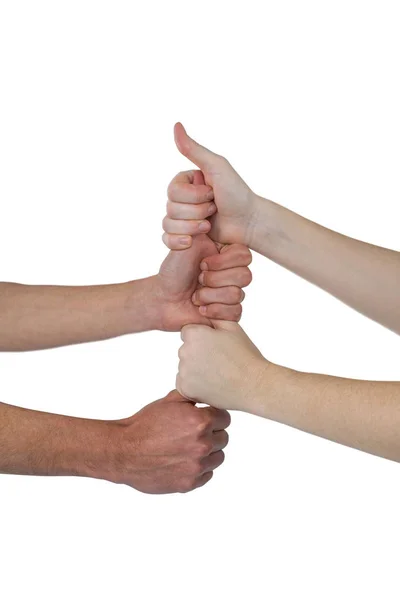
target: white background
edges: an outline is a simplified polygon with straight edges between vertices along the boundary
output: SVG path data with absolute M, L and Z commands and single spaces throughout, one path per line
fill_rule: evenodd
M 0 1 L 0 280 L 30 283 L 83 284 L 124 281 L 155 273 L 166 252 L 160 240 L 168 182 L 179 170 L 190 167 L 173 146 L 172 127 L 180 119 L 195 138 L 227 157 L 255 191 L 335 230 L 380 245 L 399 250 L 400 26 L 397 2 L 180 1 L 156 2 L 53 1 L 16 2 Z M 0 476 L 0 597 L 6 599 L 160 598 L 343 599 L 399 597 L 398 562 L 400 475 L 399 465 L 243 413 L 233 415 L 226 461 L 208 486 L 189 495 L 147 496 L 125 487 L 89 479 Z M 104 342 L 42 352 L 0 355 L 0 401 L 31 408 L 102 419 L 126 417 L 174 388 L 179 335 L 154 332 Z M 259 255 L 253 258 L 254 282 L 248 290 L 242 325 L 268 359 L 298 369 L 366 379 L 399 379 L 399 338 Z

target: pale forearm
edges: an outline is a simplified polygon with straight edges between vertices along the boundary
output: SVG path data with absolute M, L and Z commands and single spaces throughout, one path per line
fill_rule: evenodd
M 248 409 L 256 414 L 340 443 L 349 446 L 393 460 L 400 461 L 400 382 L 361 381 L 295 371 L 272 364 L 267 364 L 259 392 Z
M 0 403 L 0 473 L 7 474 L 42 475 L 65 475 L 82 476 L 108 479 L 112 470 L 111 445 L 113 422 L 83 419 L 35 411 Z
M 153 291 L 153 277 L 123 284 L 96 286 L 69 287 L 59 286 L 30 286 L 11 283 L 0 283 L 0 351 L 16 351 L 33 350 L 106 339 L 117 336 L 152 329 L 158 327 L 156 301 Z
M 365 315 L 400 334 L 400 253 L 362 242 L 337 233 L 308 220 L 289 210 L 268 200 L 257 198 L 257 214 L 249 243 L 253 249 L 328 292 Z

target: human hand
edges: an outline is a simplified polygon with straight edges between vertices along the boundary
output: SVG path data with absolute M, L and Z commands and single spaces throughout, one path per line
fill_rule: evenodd
M 224 450 L 229 440 L 226 430 L 230 423 L 230 417 L 228 412 L 210 407 L 200 408 L 184 398 L 176 390 L 171 392 L 164 398 L 148 405 L 130 418 L 114 422 L 112 453 L 116 458 L 112 474 L 107 477 L 116 483 L 126 484 L 142 492 L 156 494 L 187 492 L 204 485 L 212 478 L 214 469 L 220 466 L 224 460 Z
M 181 173 L 172 181 L 168 189 L 167 215 L 163 223 L 165 233 L 163 237 L 164 243 L 171 249 L 186 249 L 191 243 L 191 236 L 201 232 L 209 233 L 211 238 L 220 243 L 236 243 L 250 245 L 251 232 L 255 225 L 258 198 L 247 185 L 225 158 L 210 151 L 190 138 L 181 124 L 176 123 L 174 130 L 176 144 L 180 152 L 199 167 L 201 171 L 189 171 Z M 210 216 L 210 224 L 207 220 Z
M 222 321 L 213 321 L 214 328 L 200 325 L 188 325 L 182 329 L 181 337 L 184 343 L 179 350 L 179 369 L 176 382 L 177 389 L 184 396 L 195 401 L 210 404 L 215 407 L 223 409 L 242 410 L 249 412 L 257 412 L 255 403 L 259 401 L 264 375 L 269 364 L 256 347 L 237 323 Z
M 236 321 L 240 319 L 242 309 L 241 304 L 245 295 L 242 289 L 251 282 L 251 273 L 248 267 L 252 259 L 249 249 L 242 245 L 236 244 L 219 247 L 205 234 L 195 235 L 191 247 L 182 252 L 171 251 L 161 266 L 159 274 L 155 277 L 154 296 L 158 299 L 155 308 L 159 313 L 160 324 L 159 328 L 165 331 L 180 331 L 183 326 L 190 323 L 196 323 L 210 325 L 212 318 Z

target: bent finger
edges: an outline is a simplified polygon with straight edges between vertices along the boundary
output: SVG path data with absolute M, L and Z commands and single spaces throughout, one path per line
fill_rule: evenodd
M 206 457 L 202 458 L 200 462 L 204 470 L 203 472 L 207 472 L 212 471 L 221 466 L 225 459 L 225 453 L 221 450 L 216 452 L 215 452 Z
M 236 286 L 225 286 L 227 287 L 217 288 L 203 287 L 195 291 L 192 296 L 192 302 L 197 306 L 215 303 L 230 305 L 240 304 L 244 300 L 245 294 L 242 289 Z
M 167 216 L 172 219 L 191 220 L 201 220 L 209 217 L 215 213 L 217 209 L 214 202 L 207 202 L 200 204 L 188 204 L 168 201 L 167 206 Z
M 238 322 L 242 315 L 242 304 L 231 305 L 221 304 L 216 303 L 214 304 L 203 305 L 199 307 L 199 311 L 202 316 L 211 319 L 219 320 L 224 321 L 231 321 Z
M 211 228 L 211 223 L 207 220 L 195 221 L 197 220 L 178 220 L 165 217 L 163 221 L 162 226 L 165 232 L 171 234 L 195 235 L 201 233 L 207 233 Z
M 252 280 L 252 275 L 250 269 L 247 267 L 235 267 L 219 271 L 202 271 L 200 274 L 198 279 L 199 283 L 206 287 L 210 287 L 214 288 L 219 287 L 224 287 L 232 285 L 242 288 L 248 286 Z
M 222 248 L 220 253 L 206 258 L 201 263 L 200 268 L 203 270 L 217 271 L 235 267 L 246 267 L 252 263 L 252 255 L 249 249 L 245 246 L 241 244 L 231 244 L 233 245 L 225 246 Z
M 163 243 L 171 250 L 183 250 L 191 247 L 193 241 L 191 236 L 187 235 L 182 235 L 170 234 L 165 232 L 162 237 Z

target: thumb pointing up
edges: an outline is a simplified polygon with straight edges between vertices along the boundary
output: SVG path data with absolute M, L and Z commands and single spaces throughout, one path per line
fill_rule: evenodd
M 182 124 L 178 122 L 174 127 L 174 136 L 176 145 L 181 154 L 182 154 L 190 160 L 197 166 L 204 171 L 211 167 L 213 161 L 219 155 L 217 155 L 198 143 L 190 137 L 188 135 Z

